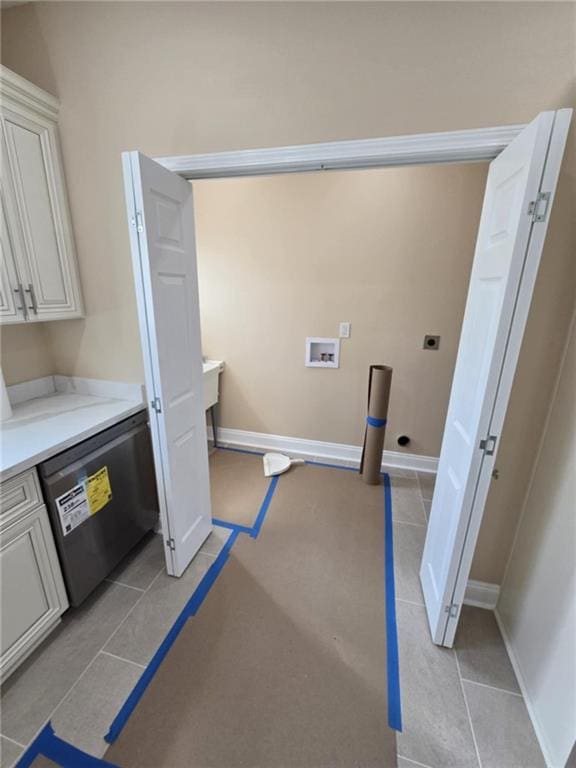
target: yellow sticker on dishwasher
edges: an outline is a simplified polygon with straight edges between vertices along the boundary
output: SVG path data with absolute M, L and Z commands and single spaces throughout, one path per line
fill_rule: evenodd
M 104 466 L 94 474 L 88 477 L 86 483 L 86 492 L 91 515 L 95 514 L 105 506 L 112 498 L 112 492 L 107 467 Z

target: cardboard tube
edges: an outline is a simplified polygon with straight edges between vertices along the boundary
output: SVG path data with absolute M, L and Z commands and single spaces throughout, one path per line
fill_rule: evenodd
M 392 375 L 392 368 L 381 365 L 370 365 L 368 399 L 368 413 L 360 469 L 360 473 L 365 483 L 376 485 L 380 483 L 381 466 Z

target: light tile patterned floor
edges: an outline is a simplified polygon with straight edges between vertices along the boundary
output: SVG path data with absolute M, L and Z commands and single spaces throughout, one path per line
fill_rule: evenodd
M 47 721 L 51 720 L 57 735 L 93 755 L 101 757 L 108 747 L 103 738 L 112 720 L 126 699 L 150 658 L 226 541 L 230 532 L 216 528 L 181 579 L 173 579 L 165 574 L 162 536 L 152 534 L 127 558 L 80 608 L 66 614 L 61 625 L 3 685 L 0 701 L 2 741 L 0 745 L 0 768 L 11 767 Z
M 392 474 L 397 602 L 404 732 L 398 736 L 399 768 L 541 768 L 544 764 L 518 685 L 492 613 L 465 607 L 454 649 L 437 648 L 430 640 L 418 575 L 433 490 L 433 476 L 403 471 Z M 51 719 L 58 735 L 93 755 L 102 756 L 106 748 L 103 735 L 154 652 L 228 536 L 230 532 L 216 528 L 182 579 L 176 580 L 164 575 L 162 538 L 154 535 L 115 571 L 83 608 L 67 615 L 61 626 L 6 683 L 2 692 L 2 728 L 0 768 L 11 766 L 47 720 Z
M 395 515 L 395 565 L 397 585 L 397 608 L 404 731 L 398 738 L 399 768 L 543 768 L 545 763 L 512 667 L 492 611 L 464 606 L 454 649 L 441 648 L 431 643 L 422 595 L 416 588 L 426 524 L 420 525 L 420 535 L 414 535 L 410 512 L 401 518 Z M 434 475 L 416 473 L 411 482 L 392 476 L 393 505 L 406 506 L 404 497 L 418 488 L 427 521 L 429 516 L 434 484 Z

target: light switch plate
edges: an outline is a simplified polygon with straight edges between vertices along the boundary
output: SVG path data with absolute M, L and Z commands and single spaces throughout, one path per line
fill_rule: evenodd
M 340 322 L 339 327 L 339 338 L 349 338 L 351 331 L 351 322 Z

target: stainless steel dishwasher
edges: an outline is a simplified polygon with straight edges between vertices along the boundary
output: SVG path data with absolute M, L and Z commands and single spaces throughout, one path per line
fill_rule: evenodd
M 147 412 L 144 410 L 132 416 L 39 465 L 39 473 L 71 606 L 78 606 L 118 564 L 146 533 L 156 526 L 159 512 Z

